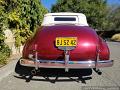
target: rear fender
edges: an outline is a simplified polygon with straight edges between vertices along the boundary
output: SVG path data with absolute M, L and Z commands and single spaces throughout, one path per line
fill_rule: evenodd
M 99 39 L 99 49 L 98 47 L 99 53 L 99 59 L 102 60 L 109 60 L 110 54 L 110 52 L 107 44 L 100 36 Z

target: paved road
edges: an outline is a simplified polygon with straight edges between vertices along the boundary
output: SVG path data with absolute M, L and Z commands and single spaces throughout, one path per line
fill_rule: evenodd
M 14 72 L 15 73 L 12 73 L 7 77 L 3 79 L 0 83 L 0 90 L 120 90 L 119 88 L 120 84 L 120 43 L 114 42 L 110 42 L 108 43 L 111 51 L 111 60 L 112 58 L 115 62 L 113 67 L 101 69 L 103 73 L 100 75 L 97 74 L 93 71 L 92 75 L 91 75 L 88 77 L 81 78 L 81 77 L 78 78 L 83 71 L 79 71 L 73 70 L 69 72 L 71 73 L 63 73 L 63 70 L 59 70 L 59 74 L 57 70 L 52 71 L 50 70 L 46 70 L 46 72 L 42 71 L 42 74 L 38 74 L 37 76 L 34 76 L 30 81 L 28 76 L 20 76 Z M 87 74 L 91 74 L 91 70 L 86 70 Z M 45 75 L 49 73 L 49 76 L 47 76 Z M 95 87 L 90 87 L 93 86 Z M 54 73 L 54 77 L 53 75 Z M 76 78 L 75 76 L 76 74 Z

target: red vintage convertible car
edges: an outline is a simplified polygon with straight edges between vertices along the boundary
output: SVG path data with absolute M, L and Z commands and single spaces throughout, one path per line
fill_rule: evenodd
M 43 22 L 40 28 L 39 27 L 34 37 L 27 41 L 24 47 L 22 57 L 20 60 L 20 65 L 31 67 L 35 67 L 35 70 L 38 70 L 38 68 L 64 68 L 67 73 L 69 70 L 70 69 L 82 69 L 93 68 L 98 69 L 104 67 L 111 67 L 113 64 L 113 60 L 110 60 L 110 52 L 108 47 L 105 41 L 100 37 L 96 34 L 95 30 L 90 27 L 89 26 L 87 22 L 86 17 L 84 14 L 80 13 L 49 13 L 45 15 Z

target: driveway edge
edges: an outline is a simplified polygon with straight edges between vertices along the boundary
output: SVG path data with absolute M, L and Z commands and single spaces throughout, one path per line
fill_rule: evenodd
M 20 55 L 15 55 L 14 57 L 14 55 L 10 58 L 8 59 L 12 59 L 8 64 L 0 68 L 0 81 L 4 78 L 6 77 L 13 72 L 14 72 L 16 64 L 20 57 Z

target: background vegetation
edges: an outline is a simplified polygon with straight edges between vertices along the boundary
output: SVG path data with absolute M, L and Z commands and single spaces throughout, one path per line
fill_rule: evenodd
M 41 23 L 43 18 L 43 15 L 49 11 L 45 8 L 43 6 L 39 0 L 0 0 L 0 64 L 5 64 L 7 63 L 6 58 L 10 56 L 10 51 L 9 47 L 5 44 L 4 40 L 5 40 L 4 30 L 9 29 L 14 33 L 15 37 L 15 43 L 16 47 L 18 47 L 25 43 L 28 38 L 35 32 L 37 27 L 40 26 Z
M 109 6 L 107 3 L 107 0 L 58 0 L 56 4 L 52 6 L 51 12 L 69 12 L 84 13 L 87 17 L 87 18 L 89 25 L 95 29 L 99 30 L 99 31 L 103 30 L 101 31 L 112 30 L 116 30 L 120 31 L 120 5 L 116 6 L 118 5 L 114 6 L 114 5 Z

